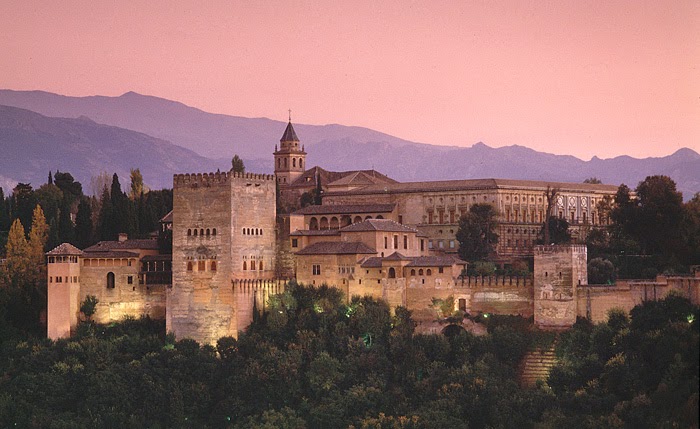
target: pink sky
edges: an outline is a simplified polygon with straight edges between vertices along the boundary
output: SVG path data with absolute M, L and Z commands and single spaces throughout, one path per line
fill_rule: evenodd
M 637 157 L 667 155 L 684 146 L 700 152 L 700 3 L 696 0 L 650 1 L 424 1 L 352 1 L 288 2 L 266 1 L 18 1 L 0 0 L 0 88 L 22 90 L 37 89 L 75 96 L 120 94 L 131 91 L 172 99 L 211 112 L 286 120 L 287 108 L 292 108 L 294 122 L 316 124 L 336 123 L 368 127 L 410 140 L 434 144 L 469 146 L 479 141 L 495 147 L 516 144 L 557 154 L 571 154 L 584 159 L 628 154 Z

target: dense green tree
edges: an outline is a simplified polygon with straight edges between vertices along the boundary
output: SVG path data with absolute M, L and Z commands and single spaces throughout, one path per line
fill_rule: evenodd
M 88 197 L 82 197 L 78 206 L 78 210 L 76 216 L 75 230 L 76 234 L 76 246 L 83 249 L 95 243 L 93 237 L 94 231 L 92 217 L 92 209 Z
M 482 203 L 472 205 L 467 213 L 460 218 L 459 225 L 456 235 L 456 238 L 459 243 L 459 256 L 463 259 L 469 261 L 483 260 L 489 257 L 493 253 L 498 241 L 498 215 L 496 209 L 490 204 Z
M 548 221 L 548 227 L 543 226 L 540 232 L 538 241 L 542 244 L 566 244 L 571 242 L 571 235 L 569 231 L 569 225 L 565 218 L 554 217 L 550 217 Z M 549 237 L 549 241 L 545 241 L 547 236 Z
M 26 183 L 19 183 L 13 190 L 11 201 L 11 218 L 20 220 L 21 224 L 27 228 L 31 225 L 32 213 L 37 203 L 37 199 L 34 191 L 31 185 Z
M 245 173 L 245 166 L 243 160 L 236 154 L 235 154 L 232 159 L 232 166 L 231 171 L 235 173 Z
M 114 218 L 114 211 L 109 191 L 105 186 L 100 199 L 100 210 L 98 218 L 98 234 L 99 240 L 112 240 L 116 239 L 118 233 L 115 219 Z
M 637 226 L 638 238 L 646 254 L 657 254 L 670 255 L 675 253 L 682 244 L 681 235 L 681 224 L 683 217 L 683 203 L 682 194 L 676 190 L 676 184 L 667 176 L 649 176 L 636 187 L 637 198 L 639 203 L 636 222 Z
M 615 268 L 611 261 L 601 258 L 593 258 L 588 263 L 588 284 L 611 284 L 615 279 Z
M 148 189 L 145 185 L 143 181 L 143 177 L 140 171 L 137 167 L 136 169 L 130 169 L 130 184 L 129 197 L 132 201 L 136 201 L 138 199 L 144 194 L 148 192 Z

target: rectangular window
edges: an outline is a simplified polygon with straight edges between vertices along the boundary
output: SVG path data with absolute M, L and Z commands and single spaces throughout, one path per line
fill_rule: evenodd
M 444 244 L 443 240 L 439 240 L 438 242 L 438 246 L 441 250 L 442 249 L 444 248 Z
M 455 223 L 455 211 L 450 211 L 450 223 Z
M 205 261 L 201 260 L 203 261 L 198 261 L 198 271 L 202 271 L 202 272 L 206 270 L 206 265 Z
M 49 283 L 53 283 L 53 278 L 51 275 L 49 278 Z
M 432 249 L 433 247 L 433 242 L 434 241 L 430 240 L 428 242 L 428 249 Z
M 399 224 L 403 224 L 403 219 L 402 215 L 399 215 L 398 218 L 398 222 Z
M 428 211 L 428 224 L 432 224 L 433 222 L 433 214 L 431 210 L 429 213 Z
M 292 240 L 292 246 L 293 248 L 297 248 L 298 246 L 298 239 L 294 238 Z
M 456 248 L 455 247 L 455 242 L 454 240 L 450 240 L 449 243 L 449 247 L 452 249 Z
M 313 264 L 312 267 L 312 275 L 320 275 L 321 273 L 321 268 L 320 264 Z
M 127 284 L 131 285 L 132 283 L 133 285 L 133 276 L 127 276 Z
M 386 237 L 384 237 L 384 248 L 387 249 L 388 247 L 388 238 Z
M 394 235 L 393 238 L 393 247 L 394 249 L 398 249 L 398 235 Z
M 444 223 L 444 213 L 443 211 L 439 211 L 439 223 L 442 224 Z
M 439 270 L 438 268 L 439 273 L 443 273 L 444 272 L 444 268 L 443 267 L 439 267 Z
M 403 237 L 403 248 L 406 249 L 408 248 L 408 238 L 405 234 Z

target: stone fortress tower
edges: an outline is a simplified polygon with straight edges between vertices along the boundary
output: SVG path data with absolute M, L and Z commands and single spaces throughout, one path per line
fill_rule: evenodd
M 79 249 L 68 243 L 64 243 L 47 253 L 47 273 L 48 285 L 47 296 L 48 300 L 47 315 L 48 338 L 56 339 L 70 336 L 72 330 L 76 328 L 78 321 L 80 286 L 80 266 L 79 257 L 84 253 Z
M 276 145 L 274 155 L 275 168 L 274 172 L 278 182 L 283 185 L 291 184 L 305 172 L 306 158 L 306 153 L 303 146 L 299 147 L 300 143 L 291 122 L 291 112 L 290 117 L 284 133 L 280 141 L 279 151 Z
M 586 245 L 539 245 L 535 247 L 534 264 L 534 320 L 536 325 L 543 328 L 562 329 L 569 328 L 575 323 L 578 312 L 577 305 L 577 290 L 579 286 L 587 286 L 588 282 L 587 273 L 587 250 Z
M 261 284 L 274 278 L 275 256 L 275 181 L 272 175 L 242 173 L 212 173 L 208 174 L 180 174 L 174 176 L 173 191 L 173 225 L 172 286 L 167 293 L 166 329 L 178 338 L 193 338 L 203 343 L 213 343 L 223 336 L 234 336 L 248 324 L 240 318 L 248 312 L 238 310 L 239 304 L 235 284 Z

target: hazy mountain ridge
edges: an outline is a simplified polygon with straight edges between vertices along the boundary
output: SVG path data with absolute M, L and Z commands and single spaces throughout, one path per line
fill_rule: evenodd
M 0 105 L 0 145 L 3 155 L 0 159 L 0 173 L 5 179 L 3 185 L 8 192 L 12 182 L 30 182 L 35 188 L 46 182 L 49 171 L 68 171 L 87 187 L 91 177 L 101 172 L 118 173 L 122 186 L 129 183 L 130 168 L 140 168 L 146 184 L 153 188 L 172 187 L 172 177 L 174 173 L 207 171 L 231 167 L 200 156 L 191 151 L 145 134 L 112 126 L 99 124 L 89 119 L 51 118 L 23 109 Z
M 479 142 L 470 147 L 438 146 L 412 142 L 369 129 L 335 124 L 321 126 L 296 124 L 295 128 L 308 153 L 307 165 L 318 165 L 331 170 L 376 169 L 400 181 L 408 181 L 497 177 L 502 178 L 580 182 L 594 176 L 609 184 L 624 183 L 633 188 L 649 174 L 665 174 L 672 177 L 687 199 L 700 190 L 700 154 L 687 148 L 665 157 L 639 159 L 623 156 L 607 159 L 594 158 L 587 162 L 571 156 L 542 153 L 521 145 L 493 148 Z M 285 127 L 285 122 L 262 118 L 247 118 L 208 113 L 179 102 L 129 92 L 119 97 L 92 96 L 88 97 L 68 97 L 41 91 L 20 91 L 0 90 L 0 103 L 33 110 L 46 116 L 75 117 L 85 116 L 94 121 L 141 132 L 189 149 L 216 161 L 200 159 L 181 172 L 210 170 L 209 165 L 228 167 L 231 156 L 236 152 L 243 158 L 249 171 L 272 172 L 272 153 Z M 3 168 L 0 175 L 9 176 Z

